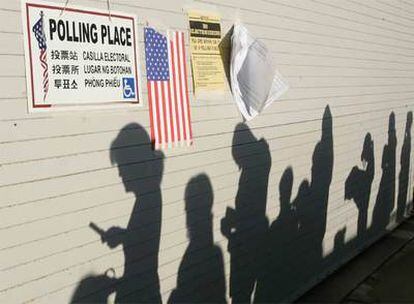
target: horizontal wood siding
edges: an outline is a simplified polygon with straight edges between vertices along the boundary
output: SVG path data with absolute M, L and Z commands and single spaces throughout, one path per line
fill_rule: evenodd
M 288 92 L 247 125 L 257 139 L 264 138 L 268 143 L 271 159 L 266 210 L 269 223 L 278 218 L 280 207 L 279 183 L 286 168 L 290 166 L 293 171 L 292 199 L 297 196 L 300 184 L 304 179 L 311 180 L 313 150 L 321 139 L 323 111 L 329 104 L 333 126 L 333 175 L 329 187 L 326 228 L 322 245 L 324 257 L 333 256 L 336 237 L 345 229 L 344 241 L 353 243 L 357 237 L 358 210 L 353 202 L 344 198 L 344 185 L 353 166 L 361 165 L 361 154 L 366 133 L 370 132 L 374 141 L 375 165 L 368 215 L 370 225 L 381 179 L 383 148 L 388 139 L 388 122 L 391 112 L 395 113 L 397 143 L 396 148 L 395 202 L 398 195 L 400 160 L 407 114 L 414 109 L 414 3 L 399 0 L 195 0 L 190 4 L 183 0 L 111 0 L 111 9 L 137 14 L 139 25 L 140 68 L 144 85 L 143 27 L 147 22 L 166 28 L 185 30 L 188 42 L 186 7 L 205 8 L 217 11 L 222 17 L 223 36 L 237 19 L 242 22 L 271 49 L 277 68 L 290 84 Z M 136 197 L 125 189 L 117 167 L 121 165 L 137 171 L 149 165 L 142 161 L 143 142 L 132 140 L 112 147 L 124 155 L 122 164 L 111 164 L 110 152 L 113 141 L 120 133 L 131 138 L 135 131 L 122 128 L 131 123 L 138 123 L 150 132 L 146 85 L 142 87 L 144 104 L 143 108 L 110 110 L 27 114 L 25 66 L 20 4 L 18 0 L 0 1 L 0 303 L 36 302 L 43 303 L 64 303 L 69 301 L 82 279 L 92 274 L 100 276 L 112 267 L 116 277 L 122 277 L 124 269 L 123 246 L 109 249 L 89 226 L 92 221 L 105 230 L 113 226 L 126 227 L 134 207 Z M 190 71 L 189 78 L 194 145 L 164 151 L 162 183 L 162 204 L 160 246 L 158 254 L 158 270 L 161 297 L 165 303 L 176 286 L 180 262 L 189 243 L 184 198 L 187 183 L 194 176 L 204 173 L 210 178 L 214 192 L 212 215 L 214 241 L 223 254 L 227 294 L 229 300 L 230 256 L 227 239 L 221 232 L 221 221 L 228 207 L 234 207 L 237 190 L 266 177 L 259 174 L 262 165 L 251 158 L 248 165 L 253 172 L 245 185 L 239 185 L 240 171 L 232 156 L 232 143 L 235 127 L 242 119 L 233 101 L 229 90 L 213 98 L 194 99 Z M 365 247 L 376 238 L 377 234 L 340 253 L 323 268 L 291 288 L 283 290 L 283 299 L 294 299 Z M 106 0 L 71 0 L 69 4 L 106 9 Z M 248 156 L 263 152 L 257 145 L 245 142 L 243 153 Z M 306 259 L 310 252 L 296 248 L 295 260 Z M 291 276 L 300 276 L 305 270 L 291 264 Z M 408 201 L 412 198 L 412 171 L 409 167 Z M 396 225 L 396 204 L 391 216 L 389 230 Z M 140 173 L 142 178 L 151 184 L 151 174 Z M 207 263 L 212 256 L 206 256 L 193 263 Z M 155 191 L 142 194 L 150 200 Z M 148 217 L 157 210 L 147 209 Z

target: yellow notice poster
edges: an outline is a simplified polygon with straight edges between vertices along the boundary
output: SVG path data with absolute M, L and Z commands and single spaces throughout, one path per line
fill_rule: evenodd
M 189 11 L 190 43 L 191 57 L 194 85 L 194 90 L 196 93 L 200 91 L 223 90 L 225 86 L 224 70 L 219 48 L 219 44 L 221 39 L 221 33 L 220 18 L 217 16 L 205 14 L 194 11 Z

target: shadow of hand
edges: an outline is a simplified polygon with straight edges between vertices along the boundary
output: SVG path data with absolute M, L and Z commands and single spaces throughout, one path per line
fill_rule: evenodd
M 110 228 L 102 235 L 102 239 L 103 243 L 107 243 L 108 246 L 112 249 L 123 243 L 123 239 L 125 235 L 126 231 L 123 228 L 115 226 Z

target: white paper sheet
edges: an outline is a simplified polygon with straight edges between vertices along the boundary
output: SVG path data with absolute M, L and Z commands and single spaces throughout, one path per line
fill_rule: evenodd
M 288 86 L 279 73 L 273 67 L 271 55 L 265 44 L 253 37 L 242 24 L 237 23 L 234 27 L 232 38 L 232 44 L 230 74 L 233 97 L 241 113 L 246 120 L 251 120 L 275 100 L 287 91 Z

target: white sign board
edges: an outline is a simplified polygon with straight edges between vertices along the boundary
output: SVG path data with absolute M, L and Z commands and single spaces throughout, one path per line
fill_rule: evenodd
M 25 47 L 27 88 L 29 111 L 35 111 L 73 108 L 96 107 L 120 105 L 134 105 L 141 104 L 138 64 L 136 17 L 130 14 L 78 7 L 60 5 L 34 0 L 22 0 L 22 12 Z

